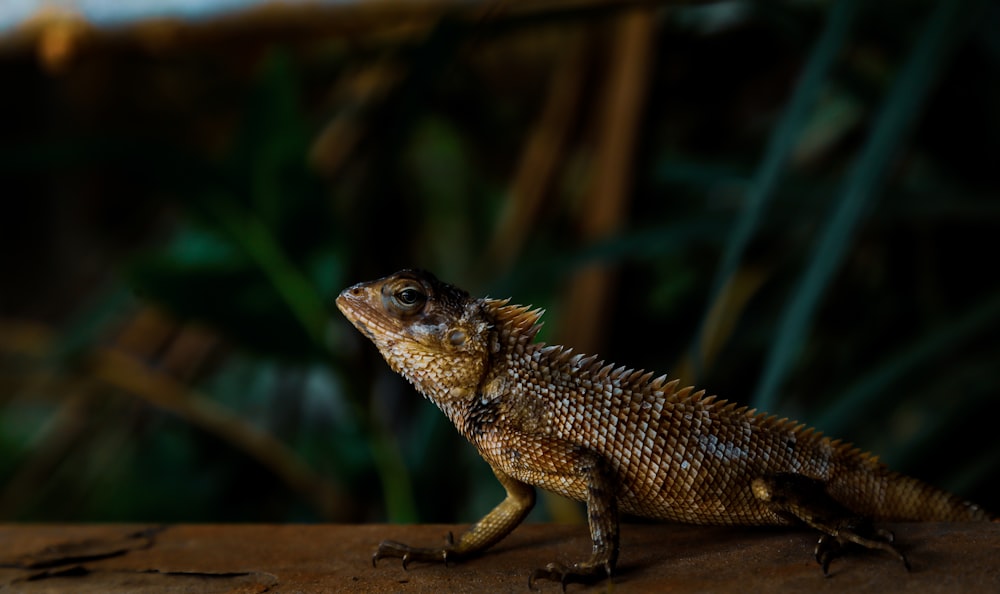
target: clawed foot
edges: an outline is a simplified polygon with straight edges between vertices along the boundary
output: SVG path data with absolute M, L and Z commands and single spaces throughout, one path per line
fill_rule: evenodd
M 612 570 L 610 563 L 583 562 L 574 564 L 568 567 L 558 563 L 550 563 L 543 569 L 537 569 L 530 575 L 528 585 L 530 590 L 535 590 L 535 581 L 540 579 L 560 582 L 564 593 L 568 583 L 579 583 L 590 584 L 605 579 L 610 579 Z
M 411 561 L 424 562 L 433 562 L 444 563 L 447 567 L 448 561 L 457 560 L 458 556 L 455 552 L 453 535 L 449 532 L 446 538 L 446 545 L 440 548 L 420 547 L 414 547 L 398 542 L 386 540 L 381 543 L 371 559 L 374 568 L 379 560 L 385 558 L 400 558 L 405 571 Z
M 894 535 L 888 530 L 874 528 L 870 519 L 857 516 L 828 493 L 826 482 L 794 473 L 778 473 L 773 475 L 757 478 L 752 481 L 751 487 L 755 497 L 773 510 L 778 515 L 793 521 L 799 521 L 824 533 L 816 545 L 815 558 L 827 576 L 831 560 L 843 554 L 853 544 L 869 549 L 882 550 L 898 558 L 909 572 L 909 562 L 894 544 Z
M 831 561 L 842 554 L 852 544 L 858 545 L 864 548 L 882 550 L 894 556 L 902 562 L 907 571 L 911 571 L 908 559 L 894 544 L 894 535 L 891 531 L 879 528 L 875 529 L 865 522 L 842 527 L 834 534 L 823 534 L 816 545 L 815 558 L 822 567 L 824 575 L 829 575 L 828 569 Z

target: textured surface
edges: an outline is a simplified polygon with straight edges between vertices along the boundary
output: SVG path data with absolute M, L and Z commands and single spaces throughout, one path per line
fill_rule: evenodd
M 890 536 L 872 527 L 869 521 L 923 520 L 928 521 L 987 520 L 989 515 L 977 506 L 911 478 L 889 471 L 873 456 L 792 421 L 761 414 L 642 371 L 609 365 L 561 346 L 548 346 L 534 341 L 542 312 L 492 299 L 478 299 L 421 271 L 403 271 L 388 277 L 349 288 L 338 297 L 338 306 L 348 319 L 375 344 L 390 365 L 437 405 L 484 457 L 508 492 L 505 501 L 452 544 L 439 548 L 415 548 L 396 542 L 385 543 L 378 556 L 427 561 L 452 559 L 491 547 L 521 521 L 534 501 L 531 484 L 586 502 L 594 554 L 587 560 L 568 567 L 552 563 L 535 576 L 564 581 L 596 578 L 612 572 L 618 555 L 618 510 L 646 517 L 703 524 L 754 525 L 807 524 L 828 534 L 822 557 L 824 564 L 850 542 L 895 553 Z
M 458 532 L 465 526 L 321 525 L 174 525 L 151 535 L 151 540 L 139 549 L 127 546 L 128 536 L 144 528 L 127 526 L 0 525 L 0 591 L 7 592 L 309 592 L 394 592 L 417 593 L 460 592 L 523 592 L 527 581 L 527 570 L 539 557 L 556 559 L 578 556 L 590 547 L 586 531 L 582 526 L 527 524 L 516 530 L 490 554 L 453 566 L 413 564 L 408 572 L 395 565 L 372 569 L 370 559 L 374 546 L 385 536 L 421 543 L 437 543 L 448 530 Z M 914 571 L 908 573 L 888 556 L 872 555 L 834 564 L 829 579 L 807 557 L 815 539 L 803 531 L 676 525 L 623 525 L 623 550 L 614 592 L 863 592 L 951 593 L 1000 591 L 1000 567 L 994 558 L 1000 544 L 1000 525 L 963 523 L 959 524 L 908 524 L 891 526 L 908 544 Z M 49 546 L 81 547 L 122 554 L 98 559 L 59 560 L 43 550 Z M 20 569 L 8 565 L 41 556 L 52 564 L 46 568 Z M 568 592 L 602 592 L 603 586 L 570 585 Z M 539 584 L 542 592 L 560 592 L 558 584 Z

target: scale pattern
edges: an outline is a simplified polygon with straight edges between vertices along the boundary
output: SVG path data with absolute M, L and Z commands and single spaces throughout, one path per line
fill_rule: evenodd
M 921 482 L 888 470 L 876 457 L 797 422 L 768 415 L 711 396 L 649 372 L 609 364 L 562 347 L 533 343 L 541 311 L 484 299 L 484 308 L 495 326 L 509 327 L 499 364 L 492 372 L 495 388 L 488 395 L 503 410 L 487 440 L 463 431 L 490 463 L 522 481 L 583 501 L 586 488 L 574 474 L 565 472 L 573 463 L 562 453 L 579 448 L 593 449 L 610 463 L 618 483 L 618 497 L 622 511 L 645 517 L 701 524 L 761 525 L 790 523 L 757 498 L 751 488 L 753 478 L 790 472 L 823 481 L 832 497 L 855 513 L 881 521 L 952 521 L 988 519 L 983 509 Z M 463 412 L 450 414 L 461 429 Z
M 485 458 L 507 490 L 508 498 L 453 544 L 441 549 L 421 549 L 385 542 L 376 555 L 439 561 L 484 550 L 515 528 L 534 502 L 533 485 L 588 503 L 594 557 L 567 570 L 552 564 L 534 576 L 567 581 L 567 576 L 611 572 L 617 557 L 617 511 L 646 517 L 701 524 L 757 525 L 807 523 L 832 537 L 876 548 L 904 557 L 867 521 L 979 521 L 993 518 L 982 508 L 917 480 L 888 470 L 876 457 L 797 422 L 760 413 L 644 371 L 615 366 L 566 348 L 535 342 L 543 311 L 492 299 L 479 299 L 424 272 L 408 270 L 345 290 L 336 302 L 344 315 L 376 345 L 390 366 L 438 406 Z M 825 571 L 832 554 L 817 550 Z

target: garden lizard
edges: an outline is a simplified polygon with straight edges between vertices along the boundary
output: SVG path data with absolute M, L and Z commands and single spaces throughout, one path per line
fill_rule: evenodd
M 525 518 L 535 502 L 536 486 L 586 503 L 592 548 L 590 557 L 570 565 L 552 563 L 530 574 L 529 588 L 540 578 L 562 582 L 590 582 L 611 577 L 619 554 L 619 513 L 686 523 L 724 525 L 807 525 L 822 533 L 814 555 L 826 574 L 830 561 L 849 545 L 885 551 L 910 566 L 888 531 L 874 527 L 874 521 L 978 521 L 995 519 L 978 506 L 915 479 L 888 470 L 875 456 L 793 421 L 769 415 L 722 400 L 648 372 L 612 365 L 562 346 L 548 346 L 535 340 L 543 311 L 488 298 L 476 298 L 424 271 L 406 270 L 346 289 L 337 298 L 338 309 L 374 344 L 391 367 L 441 409 L 488 463 L 506 491 L 506 498 L 456 540 L 449 534 L 444 547 L 415 547 L 392 541 L 381 542 L 372 560 L 400 557 L 405 568 L 410 561 L 447 562 L 479 554 L 505 537 Z

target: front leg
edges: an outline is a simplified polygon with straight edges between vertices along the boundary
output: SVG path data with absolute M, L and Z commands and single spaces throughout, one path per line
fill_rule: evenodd
M 590 583 L 603 579 L 610 579 L 616 564 L 619 551 L 619 523 L 616 492 L 612 474 L 603 459 L 592 453 L 584 453 L 577 461 L 573 469 L 585 480 L 587 492 L 586 500 L 590 533 L 592 541 L 592 553 L 589 559 L 568 566 L 558 563 L 550 563 L 543 569 L 535 570 L 529 578 L 529 588 L 534 590 L 534 582 L 539 579 L 551 580 L 560 582 L 564 590 L 567 583 L 575 582 Z
M 411 561 L 440 562 L 457 561 L 484 551 L 501 540 L 520 524 L 533 507 L 535 500 L 535 491 L 533 487 L 516 479 L 494 468 L 494 473 L 506 491 L 506 498 L 485 516 L 462 534 L 456 544 L 451 533 L 447 535 L 445 546 L 437 548 L 429 547 L 415 547 L 393 541 L 383 541 L 371 559 L 374 567 L 381 558 L 401 558 L 404 570 Z

